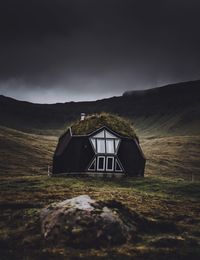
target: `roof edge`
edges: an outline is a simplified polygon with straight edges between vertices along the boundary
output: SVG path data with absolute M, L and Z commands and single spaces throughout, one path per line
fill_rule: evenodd
M 99 132 L 104 129 L 105 129 L 112 133 L 113 134 L 117 135 L 119 138 L 135 139 L 135 137 L 130 137 L 123 135 L 122 135 L 115 131 L 105 125 L 104 125 L 99 128 L 95 130 L 90 132 L 87 134 L 81 135 L 73 134 L 72 129 L 71 130 L 71 136 L 74 137 L 84 137 L 88 136 L 88 137 L 94 134 Z

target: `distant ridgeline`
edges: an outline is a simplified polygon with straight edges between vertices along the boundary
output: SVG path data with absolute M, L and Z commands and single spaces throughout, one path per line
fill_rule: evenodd
M 164 86 L 151 89 L 142 90 L 138 90 L 128 91 L 124 92 L 123 95 L 124 97 L 131 96 L 142 96 L 154 94 L 171 96 L 175 94 L 183 95 L 184 96 L 191 93 L 193 96 L 196 92 L 197 95 L 200 95 L 200 80 L 196 80 L 198 81 L 183 82 L 181 83 L 171 84 Z
M 54 134 L 59 135 L 68 125 L 79 117 L 81 112 L 88 114 L 107 112 L 119 115 L 128 118 L 134 122 L 134 125 L 140 135 L 177 134 L 200 134 L 200 81 L 192 81 L 183 83 L 175 84 L 148 90 L 138 91 L 129 91 L 124 93 L 123 96 L 115 97 L 89 102 L 72 102 L 52 104 L 36 104 L 15 100 L 11 98 L 0 96 L 0 125 L 28 132 L 34 132 L 44 134 Z

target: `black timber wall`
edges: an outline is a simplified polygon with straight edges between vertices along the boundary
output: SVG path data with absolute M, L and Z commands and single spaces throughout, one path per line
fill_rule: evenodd
M 55 156 L 57 155 L 54 156 L 53 165 L 53 173 L 59 173 L 78 172 L 84 172 L 91 161 L 94 155 L 94 153 L 91 145 L 89 141 L 88 137 L 86 137 L 78 136 L 76 137 L 72 136 L 68 144 L 61 155 Z
M 144 174 L 145 161 L 146 161 L 138 146 L 134 140 L 132 139 L 125 139 L 125 138 L 121 140 L 121 143 L 118 152 L 118 156 L 123 166 L 125 171 L 128 176 L 143 176 Z

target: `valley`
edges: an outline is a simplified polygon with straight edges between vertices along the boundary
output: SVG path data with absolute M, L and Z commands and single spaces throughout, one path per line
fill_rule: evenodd
M 199 81 L 139 92 L 126 93 L 122 96 L 93 102 L 72 102 L 61 104 L 50 104 L 42 105 L 19 101 L 2 96 L 0 98 L 0 223 L 0 253 L 1 259 L 115 259 L 157 260 L 176 259 L 183 260 L 200 258 L 200 119 L 200 101 Z M 123 178 L 119 179 L 111 178 L 61 178 L 49 177 L 47 173 L 48 167 L 52 165 L 52 159 L 60 134 L 64 132 L 72 121 L 79 119 L 81 111 L 87 114 L 104 111 L 115 113 L 127 118 L 133 123 L 146 159 L 145 178 Z M 40 209 L 50 203 L 65 200 L 82 194 L 89 194 L 93 199 L 106 200 L 117 200 L 121 202 L 131 210 L 135 211 L 155 224 L 155 228 L 141 231 L 135 240 L 117 247 L 112 247 L 85 249 L 57 246 L 47 243 L 41 235 L 40 216 Z
M 149 253 L 152 259 L 178 259 L 188 259 L 189 255 L 193 259 L 198 259 L 200 255 L 199 247 L 200 239 L 200 214 L 199 210 L 200 190 L 200 164 L 199 160 L 200 142 L 200 136 L 177 136 L 155 137 L 144 136 L 140 138 L 141 145 L 147 159 L 144 179 L 127 178 L 117 179 L 85 178 L 55 178 L 47 176 L 47 166 L 51 165 L 53 153 L 57 143 L 57 137 L 24 133 L 13 129 L 0 127 L 0 205 L 1 211 L 0 224 L 1 228 L 0 241 L 1 255 L 2 259 L 67 259 L 119 259 L 149 259 Z M 45 242 L 41 235 L 39 215 L 41 208 L 52 202 L 64 200 L 82 194 L 89 194 L 93 199 L 108 200 L 115 199 L 125 204 L 128 208 L 157 223 L 168 222 L 174 225 L 174 230 L 155 230 L 140 234 L 137 242 L 125 244 L 119 247 L 92 249 L 87 250 L 68 247 L 53 246 Z

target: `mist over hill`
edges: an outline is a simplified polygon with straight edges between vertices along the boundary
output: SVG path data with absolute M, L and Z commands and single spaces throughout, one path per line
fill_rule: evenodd
M 81 112 L 85 112 L 87 114 L 103 112 L 111 112 L 130 119 L 134 124 L 137 130 L 142 134 L 169 134 L 173 131 L 173 134 L 200 134 L 200 80 L 169 85 L 162 87 L 140 91 L 133 91 L 125 92 L 122 96 L 87 102 L 73 102 L 50 104 L 36 104 L 23 101 L 19 101 L 5 96 L 0 96 L 0 125 L 28 132 L 58 134 L 65 129 L 68 124 L 79 117 Z

